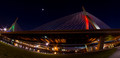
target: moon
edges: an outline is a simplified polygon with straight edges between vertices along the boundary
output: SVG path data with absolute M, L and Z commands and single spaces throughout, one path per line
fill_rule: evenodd
M 44 11 L 44 8 L 42 8 L 42 11 Z

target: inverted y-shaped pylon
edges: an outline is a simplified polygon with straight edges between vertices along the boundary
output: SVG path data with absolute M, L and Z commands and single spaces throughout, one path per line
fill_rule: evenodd
M 15 30 L 15 26 L 18 19 L 18 16 L 15 21 L 8 30 L 9 31 L 10 31 L 14 32 Z
M 100 29 L 100 27 L 88 16 L 84 7 L 82 7 L 84 15 L 85 15 L 86 27 L 86 29 L 90 30 L 89 29 L 89 22 L 93 27 L 95 29 Z

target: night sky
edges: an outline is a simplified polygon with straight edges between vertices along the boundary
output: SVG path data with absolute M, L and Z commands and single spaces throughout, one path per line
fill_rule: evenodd
M 10 1 L 5 0 L 4 1 L 0 1 L 0 27 L 10 27 L 10 26 L 15 20 L 17 16 L 19 19 L 17 23 L 18 23 L 23 30 L 30 30 L 38 27 L 43 24 L 56 19 L 72 14 L 78 12 L 82 11 L 82 4 L 85 7 L 86 11 L 92 14 L 104 22 L 112 28 L 117 29 L 115 28 L 120 28 L 120 1 L 118 0 L 42 0 L 34 1 L 36 0 L 30 1 L 31 0 L 25 1 L 19 0 L 15 1 L 9 0 Z

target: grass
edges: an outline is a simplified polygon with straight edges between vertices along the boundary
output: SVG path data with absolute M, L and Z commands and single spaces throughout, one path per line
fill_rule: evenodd
M 115 48 L 113 49 L 103 51 L 95 52 L 88 53 L 82 54 L 76 54 L 62 55 L 58 55 L 44 54 L 32 52 L 28 51 L 18 48 L 10 46 L 1 42 L 0 43 L 0 58 L 107 58 L 115 52 L 117 50 Z

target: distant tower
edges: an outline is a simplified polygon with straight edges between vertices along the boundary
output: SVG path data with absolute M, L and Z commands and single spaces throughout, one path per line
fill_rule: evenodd
M 18 19 L 18 16 L 15 21 L 11 26 L 8 31 L 13 31 L 14 33 L 15 29 L 15 26 Z

